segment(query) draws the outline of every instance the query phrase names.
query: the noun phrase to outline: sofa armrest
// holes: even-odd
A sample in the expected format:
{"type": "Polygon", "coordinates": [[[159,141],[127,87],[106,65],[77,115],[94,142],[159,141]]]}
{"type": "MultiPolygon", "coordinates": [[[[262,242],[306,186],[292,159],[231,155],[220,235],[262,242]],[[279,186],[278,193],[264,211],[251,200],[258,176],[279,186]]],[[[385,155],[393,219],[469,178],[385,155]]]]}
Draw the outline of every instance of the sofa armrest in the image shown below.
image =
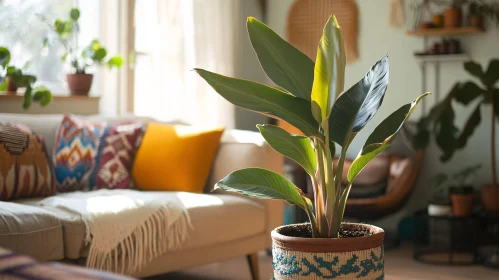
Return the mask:
{"type": "MultiPolygon", "coordinates": [[[[283,175],[284,158],[281,155],[273,150],[265,141],[259,133],[250,131],[232,130],[227,130],[224,134],[218,151],[208,183],[211,190],[214,184],[232,172],[239,169],[251,167],[258,167],[268,169],[283,175]]],[[[284,202],[279,200],[257,199],[252,199],[266,208],[267,223],[265,232],[270,233],[276,227],[282,225],[284,212],[284,202]]],[[[269,246],[270,244],[270,234],[269,236],[269,246]]]]}

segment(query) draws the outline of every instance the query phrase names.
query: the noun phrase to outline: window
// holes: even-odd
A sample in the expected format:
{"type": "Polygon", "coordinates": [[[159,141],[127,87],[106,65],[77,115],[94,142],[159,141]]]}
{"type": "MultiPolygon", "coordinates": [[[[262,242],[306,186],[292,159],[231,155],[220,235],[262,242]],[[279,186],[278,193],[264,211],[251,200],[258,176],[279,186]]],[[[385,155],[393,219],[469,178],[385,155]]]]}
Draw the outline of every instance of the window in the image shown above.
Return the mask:
{"type": "Polygon", "coordinates": [[[68,64],[61,61],[64,50],[54,36],[47,23],[43,22],[40,16],[45,17],[51,24],[57,18],[67,18],[71,8],[77,6],[81,11],[81,17],[80,22],[81,30],[79,38],[82,47],[89,43],[92,39],[99,37],[99,0],[76,1],[72,0],[0,0],[0,45],[10,49],[12,58],[11,63],[17,67],[22,67],[28,62],[27,71],[38,77],[38,82],[50,88],[54,94],[67,94],[67,87],[65,81],[65,75],[70,69],[68,64]],[[46,47],[42,46],[45,37],[50,37],[50,44],[46,47]]]}

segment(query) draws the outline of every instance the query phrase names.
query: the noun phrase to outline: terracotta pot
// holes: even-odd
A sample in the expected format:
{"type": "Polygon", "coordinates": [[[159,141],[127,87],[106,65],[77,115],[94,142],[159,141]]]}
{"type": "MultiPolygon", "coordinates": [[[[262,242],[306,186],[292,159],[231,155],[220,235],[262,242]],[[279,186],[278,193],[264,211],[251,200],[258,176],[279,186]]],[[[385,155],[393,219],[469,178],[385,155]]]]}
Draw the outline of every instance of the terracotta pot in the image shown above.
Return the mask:
{"type": "Polygon", "coordinates": [[[274,279],[278,280],[291,279],[382,279],[384,275],[384,231],[380,228],[369,225],[350,223],[343,223],[341,228],[348,228],[352,230],[360,229],[371,233],[372,235],[364,237],[338,238],[318,238],[292,237],[293,234],[310,228],[310,224],[300,224],[281,226],[272,231],[274,279]],[[331,266],[324,270],[324,264],[331,266]]]}
{"type": "Polygon", "coordinates": [[[6,77],[7,85],[6,90],[8,94],[16,95],[17,93],[18,86],[13,82],[11,77],[9,76],[6,77]]]}
{"type": "Polygon", "coordinates": [[[483,29],[483,17],[479,16],[471,16],[470,18],[470,22],[471,26],[481,29],[483,29]]]}
{"type": "Polygon", "coordinates": [[[498,186],[488,185],[490,186],[485,186],[480,189],[482,202],[484,206],[486,211],[490,213],[499,213],[499,188],[498,186]]]}
{"type": "Polygon", "coordinates": [[[471,216],[473,211],[473,195],[471,194],[451,194],[452,205],[453,215],[457,217],[464,217],[471,216]]]}
{"type": "Polygon", "coordinates": [[[462,23],[462,12],[461,8],[449,8],[444,11],[444,27],[460,27],[462,23]]]}
{"type": "Polygon", "coordinates": [[[442,28],[444,24],[444,16],[441,14],[435,14],[437,15],[433,15],[433,24],[435,28],[442,28]]]}
{"type": "Polygon", "coordinates": [[[77,73],[75,74],[66,74],[68,86],[70,90],[71,95],[79,95],[88,96],[89,92],[91,88],[93,79],[93,74],[77,73]]]}

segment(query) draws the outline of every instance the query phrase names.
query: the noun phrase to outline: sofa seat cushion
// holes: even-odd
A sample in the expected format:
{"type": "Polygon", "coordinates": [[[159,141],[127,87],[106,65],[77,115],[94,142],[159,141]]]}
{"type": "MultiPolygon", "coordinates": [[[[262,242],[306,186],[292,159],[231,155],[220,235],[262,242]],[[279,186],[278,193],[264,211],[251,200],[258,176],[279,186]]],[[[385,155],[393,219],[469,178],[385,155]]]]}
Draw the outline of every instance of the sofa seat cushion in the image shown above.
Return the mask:
{"type": "Polygon", "coordinates": [[[52,212],[39,208],[26,205],[22,205],[14,202],[0,202],[0,247],[7,248],[17,253],[29,255],[41,261],[52,260],[60,260],[64,258],[64,247],[61,221],[52,212]]]}
{"type": "MultiPolygon", "coordinates": [[[[198,248],[210,246],[256,235],[264,233],[266,225],[265,210],[262,205],[250,199],[238,196],[225,194],[198,194],[183,192],[156,192],[158,196],[168,197],[175,196],[184,204],[190,216],[192,229],[189,233],[189,238],[180,249],[198,248]]],[[[63,227],[65,254],[66,258],[75,259],[82,257],[86,257],[88,253],[88,246],[84,244],[85,226],[79,215],[61,209],[43,206],[43,210],[49,211],[55,215],[61,220],[63,227]]],[[[29,205],[35,205],[42,199],[31,199],[20,202],[29,205]]]]}

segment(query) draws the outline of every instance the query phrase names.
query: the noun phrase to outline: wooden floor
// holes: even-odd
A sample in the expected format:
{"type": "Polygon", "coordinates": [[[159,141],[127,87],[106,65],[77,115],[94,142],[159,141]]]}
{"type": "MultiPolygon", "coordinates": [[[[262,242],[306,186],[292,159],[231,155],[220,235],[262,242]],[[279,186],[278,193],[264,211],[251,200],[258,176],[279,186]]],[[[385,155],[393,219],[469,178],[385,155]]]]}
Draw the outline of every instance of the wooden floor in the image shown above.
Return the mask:
{"type": "MultiPolygon", "coordinates": [[[[412,250],[410,246],[402,246],[400,248],[386,251],[385,258],[385,279],[390,280],[406,279],[410,280],[421,279],[455,280],[466,279],[481,279],[479,280],[492,279],[499,280],[499,270],[478,266],[466,266],[456,267],[429,265],[417,262],[412,259],[412,250]]],[[[245,257],[241,257],[222,262],[216,263],[179,272],[150,278],[156,280],[162,279],[181,280],[251,280],[249,268],[245,257]]],[[[271,257],[262,252],[259,256],[260,275],[262,280],[271,279],[272,270],[271,257]]]]}

